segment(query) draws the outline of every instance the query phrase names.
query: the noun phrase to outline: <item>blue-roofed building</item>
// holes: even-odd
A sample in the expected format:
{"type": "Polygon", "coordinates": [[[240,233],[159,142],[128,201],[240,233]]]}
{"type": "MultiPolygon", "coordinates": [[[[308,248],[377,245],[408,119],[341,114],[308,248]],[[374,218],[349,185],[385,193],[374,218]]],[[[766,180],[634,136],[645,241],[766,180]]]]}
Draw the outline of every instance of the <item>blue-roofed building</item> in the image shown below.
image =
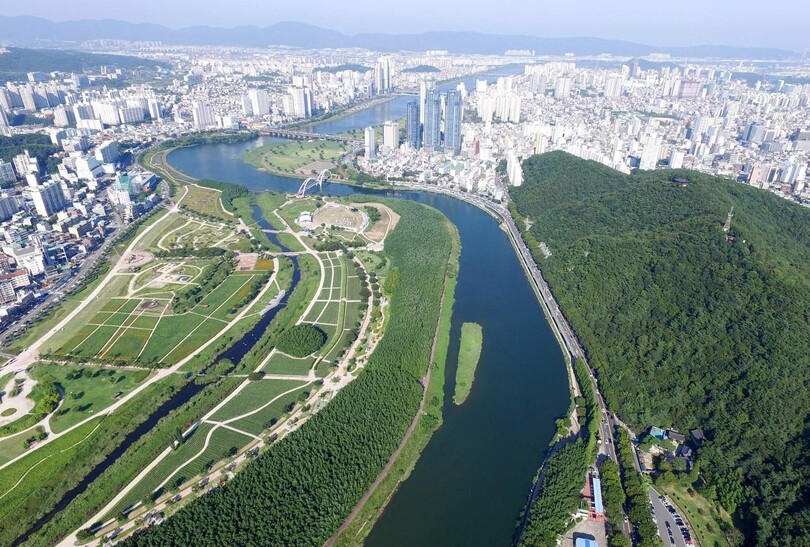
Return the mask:
{"type": "Polygon", "coordinates": [[[602,497],[601,482],[599,478],[594,477],[593,480],[594,507],[597,514],[605,513],[604,512],[603,500],[602,497]]]}
{"type": "Polygon", "coordinates": [[[651,426],[649,432],[650,436],[654,437],[660,440],[664,439],[666,435],[666,431],[660,428],[653,426],[651,426]]]}
{"type": "Polygon", "coordinates": [[[575,547],[599,547],[598,543],[594,539],[578,537],[575,541],[575,547]]]}

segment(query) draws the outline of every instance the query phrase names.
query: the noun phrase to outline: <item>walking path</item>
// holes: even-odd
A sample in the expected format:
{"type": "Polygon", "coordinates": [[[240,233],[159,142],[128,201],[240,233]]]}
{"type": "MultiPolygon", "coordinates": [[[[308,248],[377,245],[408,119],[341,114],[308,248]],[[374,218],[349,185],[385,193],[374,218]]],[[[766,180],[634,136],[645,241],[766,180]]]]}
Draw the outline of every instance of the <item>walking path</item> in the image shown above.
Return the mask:
{"type": "MultiPolygon", "coordinates": [[[[181,367],[217,341],[247,315],[247,313],[256,303],[260,301],[273,285],[278,269],[278,263],[276,262],[273,273],[268,281],[254,299],[235,317],[210,339],[172,367],[158,370],[156,374],[148,378],[137,387],[102,411],[89,417],[58,433],[54,433],[30,450],[10,460],[4,464],[0,465],[0,470],[27,456],[37,449],[67,434],[75,429],[100,416],[108,415],[131,400],[154,383],[178,371],[181,367]]],[[[140,239],[140,237],[134,241],[130,248],[140,239]]]]}

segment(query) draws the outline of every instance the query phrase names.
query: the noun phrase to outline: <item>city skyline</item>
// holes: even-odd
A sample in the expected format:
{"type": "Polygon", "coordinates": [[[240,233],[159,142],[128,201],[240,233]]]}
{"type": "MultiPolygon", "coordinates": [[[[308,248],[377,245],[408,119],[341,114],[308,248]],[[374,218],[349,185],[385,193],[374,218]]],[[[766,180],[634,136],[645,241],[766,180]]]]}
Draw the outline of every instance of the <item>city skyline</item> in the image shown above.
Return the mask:
{"type": "Polygon", "coordinates": [[[347,7],[319,0],[313,1],[305,14],[298,7],[278,6],[271,11],[254,0],[236,0],[229,12],[221,13],[216,4],[183,0],[168,3],[145,0],[139,14],[112,4],[91,0],[83,13],[90,13],[91,17],[75,17],[75,10],[54,0],[45,0],[35,5],[13,5],[4,10],[4,15],[41,17],[56,22],[99,20],[117,20],[135,23],[159,24],[172,29],[195,27],[230,28],[242,26],[266,26],[286,22],[297,22],[328,28],[349,35],[366,33],[398,34],[443,31],[463,31],[556,38],[590,37],[641,43],[663,47],[718,45],[741,47],[773,47],[791,49],[801,53],[810,46],[802,27],[810,18],[810,5],[792,0],[780,0],[778,8],[764,12],[753,2],[721,2],[710,5],[693,0],[687,0],[664,18],[653,6],[638,0],[629,0],[621,9],[591,0],[568,5],[555,5],[552,9],[518,0],[507,0],[498,4],[498,18],[493,19],[487,10],[478,10],[459,3],[430,4],[423,0],[402,7],[392,6],[380,15],[364,0],[347,7]],[[422,15],[428,7],[434,16],[427,20],[422,15]]]}

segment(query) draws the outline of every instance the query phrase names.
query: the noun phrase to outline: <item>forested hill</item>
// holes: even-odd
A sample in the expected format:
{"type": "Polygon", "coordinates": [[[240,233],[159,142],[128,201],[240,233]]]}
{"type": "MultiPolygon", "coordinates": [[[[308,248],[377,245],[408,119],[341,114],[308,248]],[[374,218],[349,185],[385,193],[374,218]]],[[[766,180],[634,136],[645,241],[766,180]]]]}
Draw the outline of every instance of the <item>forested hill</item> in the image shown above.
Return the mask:
{"type": "Polygon", "coordinates": [[[749,543],[763,545],[798,545],[810,537],[810,255],[810,210],[765,192],[732,182],[688,171],[653,171],[627,176],[596,163],[558,152],[531,157],[524,163],[525,185],[512,190],[515,210],[533,223],[524,237],[595,366],[611,409],[638,431],[654,425],[687,431],[701,427],[710,440],[698,451],[703,480],[694,485],[708,498],[718,500],[737,518],[749,543]],[[722,229],[732,206],[735,212],[729,239],[722,229]],[[543,241],[552,254],[546,259],[537,247],[543,241]],[[689,179],[685,188],[672,181],[673,176],[689,179]]]}
{"type": "Polygon", "coordinates": [[[41,49],[7,48],[6,52],[0,54],[0,74],[11,79],[19,78],[24,80],[27,72],[37,71],[48,72],[54,71],[79,73],[88,68],[96,69],[103,65],[130,70],[147,68],[152,70],[156,67],[168,68],[170,64],[160,61],[129,56],[106,54],[96,54],[78,51],[41,49]]]}

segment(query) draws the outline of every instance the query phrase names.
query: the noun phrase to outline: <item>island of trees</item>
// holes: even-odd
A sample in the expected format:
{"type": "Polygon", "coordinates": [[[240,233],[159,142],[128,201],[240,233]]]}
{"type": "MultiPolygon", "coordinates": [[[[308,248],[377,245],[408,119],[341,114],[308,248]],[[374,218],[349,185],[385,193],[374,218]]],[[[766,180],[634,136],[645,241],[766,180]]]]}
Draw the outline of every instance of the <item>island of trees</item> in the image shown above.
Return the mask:
{"type": "Polygon", "coordinates": [[[596,163],[558,152],[531,157],[524,163],[525,185],[514,189],[512,211],[528,245],[587,352],[610,408],[638,433],[653,425],[685,432],[700,428],[707,438],[696,451],[697,473],[675,472],[676,480],[688,482],[688,487],[732,513],[747,542],[760,545],[789,545],[810,535],[810,389],[807,382],[810,370],[810,210],[768,193],[723,179],[686,171],[650,171],[627,176],[596,163]],[[550,254],[540,251],[541,242],[550,254]]]}
{"type": "Polygon", "coordinates": [[[482,347],[483,339],[482,327],[478,323],[467,322],[462,325],[455,386],[454,403],[459,405],[465,402],[471,390],[482,347]]]}

